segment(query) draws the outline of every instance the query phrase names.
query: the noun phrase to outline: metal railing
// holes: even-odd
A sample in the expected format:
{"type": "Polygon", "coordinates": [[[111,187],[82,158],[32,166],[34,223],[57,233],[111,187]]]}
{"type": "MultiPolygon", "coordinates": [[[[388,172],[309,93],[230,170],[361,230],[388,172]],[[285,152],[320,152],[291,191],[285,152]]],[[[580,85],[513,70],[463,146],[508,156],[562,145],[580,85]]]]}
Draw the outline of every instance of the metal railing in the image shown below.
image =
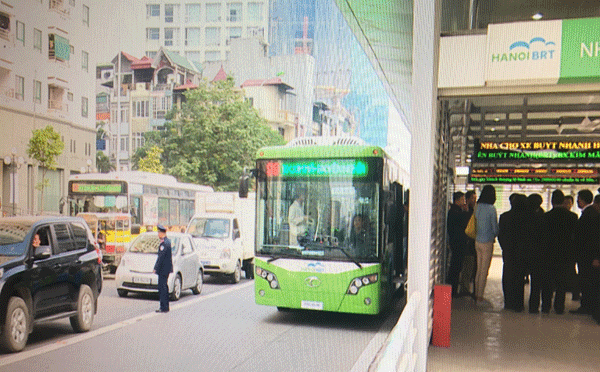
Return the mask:
{"type": "Polygon", "coordinates": [[[64,1],[62,0],[50,0],[49,3],[49,9],[50,9],[59,13],[63,15],[68,16],[70,15],[70,9],[64,7],[64,1]]]}
{"type": "Polygon", "coordinates": [[[68,104],[63,102],[62,100],[48,100],[48,108],[52,110],[55,110],[68,112],[68,104]]]}
{"type": "Polygon", "coordinates": [[[416,369],[418,355],[414,348],[417,333],[416,316],[416,311],[422,299],[420,292],[414,292],[409,298],[407,303],[396,325],[392,330],[386,341],[385,346],[382,348],[381,357],[376,365],[372,365],[373,369],[369,368],[369,372],[415,371],[416,369]]]}

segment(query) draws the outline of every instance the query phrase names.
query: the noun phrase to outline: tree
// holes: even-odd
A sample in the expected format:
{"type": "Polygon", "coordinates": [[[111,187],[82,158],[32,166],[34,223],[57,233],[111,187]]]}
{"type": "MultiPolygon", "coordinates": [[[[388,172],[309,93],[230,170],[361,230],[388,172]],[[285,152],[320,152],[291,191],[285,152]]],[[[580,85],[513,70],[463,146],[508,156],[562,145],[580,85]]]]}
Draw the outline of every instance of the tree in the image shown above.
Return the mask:
{"type": "Polygon", "coordinates": [[[234,89],[233,78],[230,77],[226,80],[212,83],[204,82],[196,89],[185,92],[186,101],[180,110],[175,113],[174,120],[166,123],[163,131],[156,132],[146,144],[146,153],[150,147],[149,142],[163,149],[162,163],[165,167],[167,173],[175,176],[181,181],[209,185],[217,190],[232,191],[237,189],[240,175],[245,167],[252,167],[256,152],[260,147],[284,144],[282,136],[269,128],[258,112],[245,101],[239,90],[234,89]]]}
{"type": "Polygon", "coordinates": [[[105,155],[103,151],[97,151],[96,156],[96,166],[99,172],[103,173],[107,173],[113,170],[115,170],[115,166],[111,162],[109,157],[105,155]]]}
{"type": "Polygon", "coordinates": [[[48,170],[56,170],[56,158],[64,151],[64,144],[58,132],[56,132],[52,126],[48,125],[45,129],[32,130],[32,137],[30,138],[27,150],[27,154],[37,162],[42,171],[42,176],[40,181],[36,186],[37,189],[41,191],[41,202],[40,211],[43,212],[44,192],[44,188],[49,185],[49,180],[46,179],[46,174],[48,170]]]}
{"type": "Polygon", "coordinates": [[[138,163],[138,170],[143,171],[154,173],[159,173],[159,174],[163,173],[163,166],[161,163],[161,155],[164,151],[162,149],[155,145],[149,149],[146,156],[140,159],[138,163]]]}

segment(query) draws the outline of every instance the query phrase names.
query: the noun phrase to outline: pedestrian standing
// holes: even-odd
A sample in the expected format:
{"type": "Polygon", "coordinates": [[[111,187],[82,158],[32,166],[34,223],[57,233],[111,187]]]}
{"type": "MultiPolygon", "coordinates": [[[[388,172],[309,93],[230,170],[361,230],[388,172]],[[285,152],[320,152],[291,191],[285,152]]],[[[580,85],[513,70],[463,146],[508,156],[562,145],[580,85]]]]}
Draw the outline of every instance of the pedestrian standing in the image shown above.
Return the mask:
{"type": "Polygon", "coordinates": [[[485,305],[486,303],[483,298],[488,274],[493,252],[493,246],[499,229],[496,209],[494,205],[496,201],[496,193],[495,188],[491,185],[485,185],[482,190],[475,211],[475,216],[477,223],[477,232],[475,242],[475,246],[477,254],[477,269],[475,281],[476,301],[476,305],[485,305]]]}
{"type": "Polygon", "coordinates": [[[468,222],[467,217],[465,195],[460,191],[453,193],[453,203],[450,207],[447,218],[447,230],[449,238],[449,244],[451,256],[449,270],[447,276],[447,282],[452,285],[452,296],[456,298],[459,294],[459,277],[466,249],[466,238],[465,229],[468,222]]]}
{"type": "Polygon", "coordinates": [[[164,313],[169,312],[169,294],[167,281],[168,281],[169,274],[173,272],[172,256],[171,249],[171,242],[166,236],[167,229],[162,225],[157,225],[158,235],[160,240],[157,259],[154,268],[154,273],[158,275],[158,287],[160,303],[160,308],[156,312],[164,313]]]}
{"type": "MultiPolygon", "coordinates": [[[[462,269],[460,276],[459,295],[466,294],[464,295],[469,295],[475,299],[474,283],[476,271],[476,259],[475,240],[467,236],[466,239],[466,249],[462,269]]],[[[475,207],[477,200],[476,194],[474,190],[468,190],[465,194],[467,209],[466,221],[468,222],[474,212],[475,207]]]]}

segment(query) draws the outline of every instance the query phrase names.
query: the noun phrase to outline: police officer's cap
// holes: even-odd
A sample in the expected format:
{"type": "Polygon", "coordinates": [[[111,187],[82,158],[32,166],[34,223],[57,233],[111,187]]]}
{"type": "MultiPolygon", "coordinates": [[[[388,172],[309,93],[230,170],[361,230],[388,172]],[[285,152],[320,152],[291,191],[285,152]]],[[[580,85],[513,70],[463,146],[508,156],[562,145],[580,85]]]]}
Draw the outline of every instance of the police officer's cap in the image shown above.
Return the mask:
{"type": "Polygon", "coordinates": [[[163,225],[159,224],[158,226],[157,224],[157,230],[160,232],[167,232],[167,230],[163,225]]]}

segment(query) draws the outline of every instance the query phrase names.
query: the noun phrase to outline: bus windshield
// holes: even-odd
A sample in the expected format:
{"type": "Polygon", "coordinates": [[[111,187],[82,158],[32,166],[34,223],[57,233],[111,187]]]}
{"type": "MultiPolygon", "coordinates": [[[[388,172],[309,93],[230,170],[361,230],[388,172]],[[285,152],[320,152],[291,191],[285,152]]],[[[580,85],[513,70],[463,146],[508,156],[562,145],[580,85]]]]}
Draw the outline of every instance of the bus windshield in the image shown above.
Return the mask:
{"type": "Polygon", "coordinates": [[[299,178],[266,178],[259,181],[257,232],[257,254],[270,256],[274,259],[281,257],[288,257],[325,260],[339,260],[361,262],[378,261],[377,243],[379,238],[377,229],[379,214],[379,184],[371,181],[359,181],[350,177],[337,177],[299,178]]]}

